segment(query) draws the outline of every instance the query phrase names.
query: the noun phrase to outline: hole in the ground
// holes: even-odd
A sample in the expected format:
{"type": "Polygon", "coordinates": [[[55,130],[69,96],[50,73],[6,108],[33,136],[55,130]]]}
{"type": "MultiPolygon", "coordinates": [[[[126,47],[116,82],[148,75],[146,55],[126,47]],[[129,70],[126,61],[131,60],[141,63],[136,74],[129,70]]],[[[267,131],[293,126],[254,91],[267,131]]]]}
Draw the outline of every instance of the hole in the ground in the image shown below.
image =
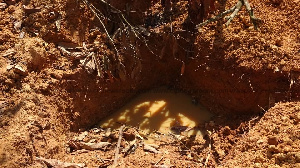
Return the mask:
{"type": "Polygon", "coordinates": [[[150,133],[154,131],[158,131],[162,133],[167,133],[171,131],[175,133],[182,133],[186,135],[202,135],[202,133],[198,127],[198,126],[211,118],[212,114],[202,106],[194,99],[190,96],[184,93],[171,90],[166,87],[159,87],[143,93],[138,95],[124,106],[118,110],[117,110],[111,115],[103,119],[99,124],[102,128],[117,128],[124,124],[130,126],[137,127],[146,134],[150,133]]]}

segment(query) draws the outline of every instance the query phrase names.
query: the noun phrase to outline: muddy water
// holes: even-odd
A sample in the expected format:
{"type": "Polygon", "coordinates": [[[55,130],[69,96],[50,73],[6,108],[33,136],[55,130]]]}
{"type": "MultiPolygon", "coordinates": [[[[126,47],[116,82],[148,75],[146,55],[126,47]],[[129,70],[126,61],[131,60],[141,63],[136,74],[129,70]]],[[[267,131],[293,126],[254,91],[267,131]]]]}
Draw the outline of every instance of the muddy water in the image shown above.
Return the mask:
{"type": "Polygon", "coordinates": [[[117,128],[124,124],[137,127],[141,130],[146,133],[150,133],[156,130],[163,133],[167,133],[171,131],[179,132],[190,135],[193,134],[202,134],[200,130],[194,129],[190,129],[195,127],[199,124],[205,121],[209,120],[212,115],[203,107],[199,104],[192,103],[192,99],[189,95],[182,93],[176,93],[172,91],[165,88],[158,88],[139,95],[133,99],[123,107],[115,112],[110,116],[106,118],[100,122],[100,126],[104,128],[117,128]]]}

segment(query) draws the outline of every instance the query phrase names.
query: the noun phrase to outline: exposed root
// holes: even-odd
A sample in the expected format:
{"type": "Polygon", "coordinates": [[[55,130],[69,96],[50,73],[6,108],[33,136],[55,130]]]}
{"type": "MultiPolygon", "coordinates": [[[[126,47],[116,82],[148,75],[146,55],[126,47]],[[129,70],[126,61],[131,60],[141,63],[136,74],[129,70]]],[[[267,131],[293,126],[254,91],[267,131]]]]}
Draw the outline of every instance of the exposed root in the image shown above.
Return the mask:
{"type": "Polygon", "coordinates": [[[226,17],[225,16],[225,20],[227,20],[225,24],[227,26],[230,24],[233,19],[237,14],[243,6],[245,6],[247,11],[248,11],[250,18],[256,30],[258,25],[258,24],[260,21],[260,19],[255,17],[252,9],[249,4],[248,0],[238,0],[238,1],[235,6],[223,12],[218,15],[207,20],[201,23],[196,26],[196,29],[198,29],[210,23],[218,20],[222,18],[224,18],[224,16],[230,13],[231,13],[231,15],[226,17]]]}
{"type": "Polygon", "coordinates": [[[106,34],[108,38],[110,43],[113,47],[115,51],[117,56],[119,55],[119,53],[114,43],[107,30],[104,23],[103,22],[100,17],[98,13],[97,11],[96,13],[96,8],[91,4],[87,1],[89,0],[83,0],[83,1],[95,15],[98,19],[106,34]]]}

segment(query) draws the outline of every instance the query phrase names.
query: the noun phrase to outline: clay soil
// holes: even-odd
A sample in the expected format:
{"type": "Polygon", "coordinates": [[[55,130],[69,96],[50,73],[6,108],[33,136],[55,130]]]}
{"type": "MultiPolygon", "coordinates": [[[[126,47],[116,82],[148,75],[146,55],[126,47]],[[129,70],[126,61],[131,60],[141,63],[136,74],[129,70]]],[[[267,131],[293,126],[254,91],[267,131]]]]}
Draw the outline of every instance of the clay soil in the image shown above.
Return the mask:
{"type": "MultiPolygon", "coordinates": [[[[244,6],[229,26],[225,26],[225,18],[195,30],[195,26],[202,21],[197,18],[198,10],[192,10],[187,1],[173,1],[171,8],[155,1],[121,0],[108,0],[109,4],[94,0],[87,4],[82,1],[62,0],[0,0],[0,167],[233,167],[300,167],[300,14],[300,0],[250,0],[255,16],[261,19],[256,30],[251,22],[248,14],[244,6]],[[193,96],[195,101],[201,103],[214,114],[212,120],[198,127],[206,131],[204,137],[197,136],[187,137],[179,135],[155,133],[148,135],[143,134],[139,129],[126,126],[122,131],[98,128],[96,124],[104,117],[123,105],[138,93],[163,85],[175,90],[185,92],[193,96]],[[151,147],[143,142],[150,136],[156,141],[151,147]],[[116,148],[120,137],[120,147],[116,148]],[[104,144],[101,148],[94,145],[104,144]]],[[[235,5],[237,0],[215,1],[215,15],[235,5]]],[[[213,16],[213,12],[206,17],[213,16]]]]}

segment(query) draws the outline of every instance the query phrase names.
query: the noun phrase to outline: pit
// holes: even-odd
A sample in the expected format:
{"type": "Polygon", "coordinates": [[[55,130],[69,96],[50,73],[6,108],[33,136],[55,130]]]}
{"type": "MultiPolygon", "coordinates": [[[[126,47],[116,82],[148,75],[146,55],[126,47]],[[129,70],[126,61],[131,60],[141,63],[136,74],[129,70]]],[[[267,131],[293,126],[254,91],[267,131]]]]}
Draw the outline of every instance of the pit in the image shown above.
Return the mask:
{"type": "Polygon", "coordinates": [[[264,19],[257,25],[253,23],[246,8],[242,8],[227,27],[225,18],[200,26],[207,19],[238,4],[240,0],[214,1],[213,6],[200,4],[207,1],[153,1],[117,0],[103,1],[87,0],[77,1],[61,0],[54,2],[32,0],[34,1],[0,1],[1,12],[0,35],[0,167],[134,167],[223,167],[252,167],[290,167],[299,165],[299,120],[299,100],[300,80],[298,16],[299,1],[263,1],[253,0],[255,16],[264,19]],[[268,15],[273,12],[279,15],[268,15]]]}

